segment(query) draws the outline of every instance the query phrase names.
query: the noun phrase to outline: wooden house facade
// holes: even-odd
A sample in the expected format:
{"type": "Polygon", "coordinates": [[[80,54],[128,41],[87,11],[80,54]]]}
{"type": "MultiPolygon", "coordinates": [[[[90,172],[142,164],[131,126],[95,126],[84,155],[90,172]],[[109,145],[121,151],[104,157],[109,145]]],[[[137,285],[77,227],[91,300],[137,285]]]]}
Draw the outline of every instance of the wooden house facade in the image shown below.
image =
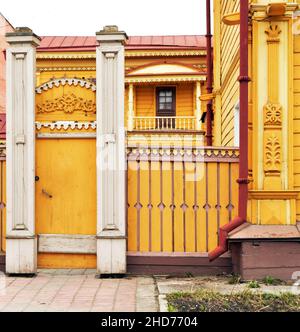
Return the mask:
{"type": "MultiPolygon", "coordinates": [[[[13,274],[35,274],[38,268],[96,268],[99,275],[132,273],[197,274],[240,273],[244,279],[261,278],[267,275],[288,279],[300,268],[299,191],[297,167],[297,108],[298,4],[281,1],[214,0],[214,48],[210,48],[210,25],[206,36],[157,36],[129,37],[115,26],[107,26],[93,37],[38,37],[29,28],[20,28],[7,35],[7,137],[6,149],[2,149],[1,248],[6,254],[6,272],[13,274]]],[[[207,0],[207,16],[211,8],[207,0]]]]}

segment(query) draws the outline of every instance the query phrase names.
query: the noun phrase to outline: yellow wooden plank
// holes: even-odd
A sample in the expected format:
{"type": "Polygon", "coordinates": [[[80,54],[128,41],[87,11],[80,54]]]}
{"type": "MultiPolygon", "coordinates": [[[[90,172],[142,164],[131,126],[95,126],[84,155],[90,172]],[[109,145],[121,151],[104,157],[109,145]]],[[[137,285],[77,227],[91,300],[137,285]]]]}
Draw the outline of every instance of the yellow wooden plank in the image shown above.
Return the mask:
{"type": "Polygon", "coordinates": [[[204,208],[206,201],[206,182],[205,163],[196,163],[196,174],[197,196],[197,205],[198,209],[197,210],[197,251],[203,253],[207,251],[206,238],[206,212],[204,208]]]}
{"type": "Polygon", "coordinates": [[[151,219],[151,246],[153,252],[161,252],[161,218],[159,206],[160,202],[160,192],[161,188],[160,181],[160,162],[152,162],[151,165],[151,202],[153,206],[152,210],[151,219]]]}
{"type": "Polygon", "coordinates": [[[220,206],[220,227],[221,227],[229,222],[229,211],[227,207],[228,207],[229,203],[229,167],[228,163],[220,163],[220,184],[219,188],[220,206]]]}
{"type": "Polygon", "coordinates": [[[165,208],[163,214],[163,252],[172,252],[173,248],[172,241],[172,235],[173,231],[172,222],[172,212],[171,208],[172,202],[172,167],[171,162],[164,162],[163,165],[163,201],[165,208]]]}
{"type": "Polygon", "coordinates": [[[233,219],[238,216],[238,198],[239,186],[237,182],[237,181],[239,177],[239,165],[236,163],[232,163],[234,164],[231,164],[232,173],[231,177],[232,181],[232,200],[234,208],[232,212],[232,217],[233,219]]]}
{"type": "Polygon", "coordinates": [[[148,209],[149,201],[149,162],[140,162],[140,202],[142,206],[140,213],[140,252],[149,252],[149,207],[148,209]]]}
{"type": "Polygon", "coordinates": [[[43,254],[38,254],[38,259],[37,263],[39,268],[50,269],[95,269],[97,264],[97,260],[96,255],[76,254],[43,254]]]}
{"type": "Polygon", "coordinates": [[[217,203],[217,164],[215,163],[208,163],[208,203],[210,206],[208,214],[208,231],[209,235],[208,242],[208,247],[209,251],[214,250],[218,243],[218,232],[217,215],[217,211],[216,207],[217,203]]]}
{"type": "Polygon", "coordinates": [[[175,204],[174,223],[174,248],[175,252],[184,252],[184,230],[183,215],[183,211],[181,207],[183,203],[183,166],[181,162],[176,162],[174,165],[174,200],[175,204]]]}
{"type": "Polygon", "coordinates": [[[128,164],[128,227],[128,251],[137,251],[137,211],[135,207],[137,200],[137,162],[133,161],[129,161],[128,164]]]}
{"type": "Polygon", "coordinates": [[[186,252],[190,252],[192,253],[196,251],[195,231],[195,216],[194,212],[195,196],[195,163],[185,163],[185,200],[187,208],[185,215],[185,220],[186,252]]]}

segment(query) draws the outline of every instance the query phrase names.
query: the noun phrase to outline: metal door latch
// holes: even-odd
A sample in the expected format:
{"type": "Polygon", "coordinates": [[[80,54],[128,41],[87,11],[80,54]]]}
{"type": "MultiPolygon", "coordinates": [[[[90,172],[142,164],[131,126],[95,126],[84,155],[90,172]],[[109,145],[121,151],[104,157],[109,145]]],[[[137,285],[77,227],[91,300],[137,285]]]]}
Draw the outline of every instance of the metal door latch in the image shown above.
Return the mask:
{"type": "Polygon", "coordinates": [[[46,191],[47,190],[42,189],[42,193],[47,196],[47,197],[51,199],[53,196],[46,191]]]}
{"type": "Polygon", "coordinates": [[[116,143],[116,135],[114,134],[105,134],[104,137],[104,143],[107,144],[114,143],[112,144],[116,143]]]}

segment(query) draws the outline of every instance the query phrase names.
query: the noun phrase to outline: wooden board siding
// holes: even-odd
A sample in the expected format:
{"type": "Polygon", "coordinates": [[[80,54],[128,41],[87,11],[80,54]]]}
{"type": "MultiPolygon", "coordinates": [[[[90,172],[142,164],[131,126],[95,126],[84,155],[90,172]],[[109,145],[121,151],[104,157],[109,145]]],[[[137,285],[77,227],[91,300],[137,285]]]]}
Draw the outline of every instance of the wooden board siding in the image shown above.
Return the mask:
{"type": "Polygon", "coordinates": [[[222,92],[222,112],[221,116],[222,140],[222,146],[234,146],[234,109],[239,99],[239,84],[237,78],[239,75],[239,63],[237,63],[232,70],[226,83],[223,87],[222,92]]]}
{"type": "MultiPolygon", "coordinates": [[[[293,150],[294,158],[294,190],[300,190],[300,36],[295,34],[294,39],[294,115],[293,119],[294,123],[293,125],[294,129],[294,152],[293,150]]],[[[297,198],[296,204],[297,220],[300,220],[300,198],[297,198]]],[[[300,3],[300,0],[297,1],[300,3]]]]}
{"type": "Polygon", "coordinates": [[[155,116],[156,112],[156,106],[155,87],[153,86],[141,86],[135,88],[135,112],[136,116],[155,116]]]}
{"type": "Polygon", "coordinates": [[[220,128],[221,134],[215,132],[215,136],[218,135],[221,137],[216,140],[224,146],[233,146],[234,142],[234,108],[238,101],[239,97],[239,85],[237,79],[239,75],[239,26],[229,26],[224,24],[221,20],[222,17],[227,14],[239,11],[239,1],[235,0],[215,0],[215,10],[220,11],[216,14],[220,21],[214,23],[220,25],[215,29],[219,35],[215,36],[216,41],[220,43],[220,46],[217,53],[215,53],[215,71],[219,77],[215,77],[218,81],[216,85],[220,88],[220,102],[217,107],[221,107],[221,110],[216,110],[216,121],[221,122],[215,125],[220,128]]]}
{"type": "MultiPolygon", "coordinates": [[[[139,86],[135,87],[135,112],[136,116],[156,116],[156,85],[148,86],[139,86]]],[[[194,114],[195,101],[194,92],[194,84],[183,84],[179,85],[176,85],[176,116],[193,116],[194,114]]],[[[163,86],[162,84],[158,86],[163,86]]]]}
{"type": "Polygon", "coordinates": [[[194,92],[194,84],[190,84],[186,85],[181,85],[177,87],[176,91],[176,101],[177,99],[176,106],[176,115],[179,116],[193,116],[194,114],[195,103],[194,92]]]}
{"type": "MultiPolygon", "coordinates": [[[[221,76],[221,82],[224,83],[226,79],[227,74],[231,71],[231,67],[237,54],[239,50],[239,25],[233,26],[229,26],[221,23],[221,65],[222,69],[221,76]]],[[[239,11],[239,5],[240,1],[236,0],[221,0],[221,17],[227,14],[237,12],[239,11]]]]}

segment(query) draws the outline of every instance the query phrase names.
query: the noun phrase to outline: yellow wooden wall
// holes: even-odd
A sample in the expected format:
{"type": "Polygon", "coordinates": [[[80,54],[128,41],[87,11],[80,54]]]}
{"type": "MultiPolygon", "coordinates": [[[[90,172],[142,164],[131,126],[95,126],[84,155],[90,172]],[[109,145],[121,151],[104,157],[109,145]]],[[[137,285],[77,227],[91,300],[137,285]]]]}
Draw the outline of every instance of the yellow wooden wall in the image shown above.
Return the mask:
{"type": "Polygon", "coordinates": [[[239,11],[239,0],[215,0],[214,3],[215,31],[214,42],[217,46],[214,51],[215,57],[214,63],[215,81],[215,90],[217,93],[215,104],[215,129],[214,134],[217,145],[221,144],[223,146],[232,146],[234,142],[234,108],[238,101],[239,97],[239,84],[237,80],[239,75],[239,26],[227,26],[222,21],[222,17],[227,14],[239,11]]]}
{"type": "MultiPolygon", "coordinates": [[[[142,86],[135,86],[135,116],[156,116],[156,85],[146,85],[142,86]]],[[[194,88],[194,83],[190,84],[181,84],[175,85],[176,89],[176,116],[193,116],[194,114],[195,103],[194,88]]],[[[127,98],[125,102],[127,103],[127,98]]]]}

